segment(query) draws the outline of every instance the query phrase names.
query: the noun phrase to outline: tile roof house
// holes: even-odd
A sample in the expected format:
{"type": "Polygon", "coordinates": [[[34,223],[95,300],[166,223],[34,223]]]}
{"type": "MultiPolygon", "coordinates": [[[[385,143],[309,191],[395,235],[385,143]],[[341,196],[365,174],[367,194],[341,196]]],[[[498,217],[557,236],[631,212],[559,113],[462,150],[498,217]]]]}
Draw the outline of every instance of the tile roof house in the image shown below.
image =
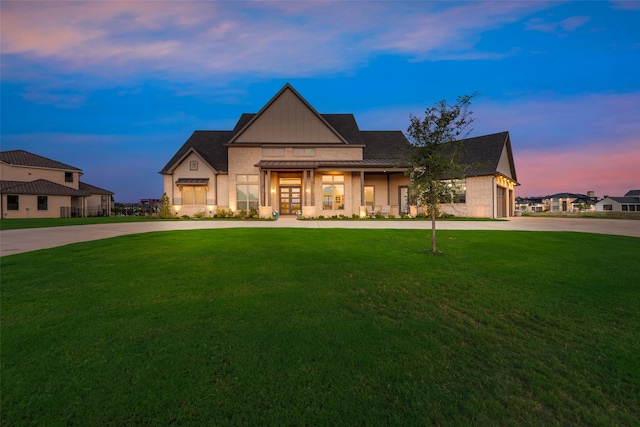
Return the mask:
{"type": "MultiPolygon", "coordinates": [[[[261,217],[270,217],[274,211],[282,215],[296,215],[299,211],[306,217],[363,216],[374,211],[397,216],[404,213],[417,214],[418,208],[407,204],[409,180],[404,173],[406,166],[405,154],[411,147],[402,131],[361,131],[353,114],[319,114],[288,82],[259,112],[241,115],[233,130],[207,130],[195,131],[161,170],[164,181],[164,191],[170,199],[173,211],[181,215],[193,215],[199,212],[211,217],[219,210],[237,212],[254,210],[261,217]]],[[[465,140],[467,152],[463,161],[468,162],[467,178],[458,185],[461,193],[454,203],[441,207],[441,211],[460,216],[489,217],[504,217],[514,215],[514,188],[517,182],[509,134],[504,132],[465,140]]]]}
{"type": "Polygon", "coordinates": [[[1,202],[0,209],[2,218],[52,218],[95,215],[110,215],[111,209],[113,192],[79,181],[83,171],[78,168],[22,150],[0,151],[0,184],[1,202]]]}

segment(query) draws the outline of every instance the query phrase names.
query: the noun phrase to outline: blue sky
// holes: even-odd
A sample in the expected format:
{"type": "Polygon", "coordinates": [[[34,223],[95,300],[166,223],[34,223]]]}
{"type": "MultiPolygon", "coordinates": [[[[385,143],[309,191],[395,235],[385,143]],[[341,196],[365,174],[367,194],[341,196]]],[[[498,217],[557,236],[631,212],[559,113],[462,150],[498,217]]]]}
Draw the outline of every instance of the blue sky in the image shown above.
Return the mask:
{"type": "Polygon", "coordinates": [[[194,130],[231,130],[242,112],[257,112],[287,81],[321,113],[354,113],[361,130],[407,130],[410,114],[417,115],[437,101],[479,91],[472,104],[475,120],[471,136],[510,130],[520,187],[515,192],[519,197],[594,190],[597,196],[622,195],[640,184],[640,1],[562,2],[556,1],[436,2],[344,1],[340,2],[90,1],[1,1],[1,150],[22,149],[84,169],[83,181],[115,192],[116,201],[129,202],[162,196],[162,168],[194,130]]]}

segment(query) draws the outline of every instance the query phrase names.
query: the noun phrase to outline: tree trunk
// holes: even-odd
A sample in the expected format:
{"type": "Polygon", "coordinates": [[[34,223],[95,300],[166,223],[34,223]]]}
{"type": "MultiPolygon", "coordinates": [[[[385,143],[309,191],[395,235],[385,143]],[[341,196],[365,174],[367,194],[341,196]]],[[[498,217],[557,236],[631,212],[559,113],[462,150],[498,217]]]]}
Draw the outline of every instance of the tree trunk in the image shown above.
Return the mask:
{"type": "Polygon", "coordinates": [[[432,254],[436,254],[437,253],[436,246],[436,218],[435,205],[431,206],[431,212],[432,232],[432,243],[431,248],[432,254]]]}

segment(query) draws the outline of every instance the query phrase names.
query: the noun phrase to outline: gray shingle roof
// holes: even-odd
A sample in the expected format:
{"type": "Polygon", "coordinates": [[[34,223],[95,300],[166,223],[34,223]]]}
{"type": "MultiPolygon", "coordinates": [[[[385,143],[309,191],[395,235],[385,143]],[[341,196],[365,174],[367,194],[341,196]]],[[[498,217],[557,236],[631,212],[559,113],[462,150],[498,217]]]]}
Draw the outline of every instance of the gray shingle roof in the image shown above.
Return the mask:
{"type": "MultiPolygon", "coordinates": [[[[466,176],[473,176],[492,175],[497,173],[498,166],[503,149],[506,144],[510,144],[508,131],[493,134],[469,138],[466,138],[463,143],[464,151],[460,159],[460,163],[468,166],[465,172],[466,176]]],[[[511,165],[514,172],[515,168],[511,165]]],[[[513,179],[517,181],[514,175],[513,179]]]]}
{"type": "Polygon", "coordinates": [[[608,198],[617,202],[620,203],[626,204],[631,203],[631,204],[640,203],[640,198],[638,197],[613,197],[609,196],[608,198]]]}
{"type": "Polygon", "coordinates": [[[226,144],[234,134],[234,131],[195,131],[172,158],[159,173],[165,174],[170,172],[173,166],[185,156],[190,149],[194,149],[204,160],[216,170],[220,172],[227,172],[228,168],[228,156],[226,144]]]}
{"type": "Polygon", "coordinates": [[[68,171],[77,171],[82,172],[82,170],[78,168],[47,158],[22,150],[12,150],[8,151],[0,152],[0,161],[9,164],[19,166],[27,166],[54,169],[60,169],[68,171]]]}
{"type": "Polygon", "coordinates": [[[361,135],[365,144],[363,158],[368,159],[402,159],[406,157],[410,149],[410,143],[401,131],[361,131],[361,135]]]}
{"type": "Polygon", "coordinates": [[[640,190],[629,190],[625,195],[625,197],[640,197],[640,190]]]}
{"type": "Polygon", "coordinates": [[[80,190],[75,189],[43,179],[39,179],[31,182],[17,181],[1,181],[1,192],[5,194],[19,194],[42,195],[77,196],[88,196],[90,193],[80,190]]]}

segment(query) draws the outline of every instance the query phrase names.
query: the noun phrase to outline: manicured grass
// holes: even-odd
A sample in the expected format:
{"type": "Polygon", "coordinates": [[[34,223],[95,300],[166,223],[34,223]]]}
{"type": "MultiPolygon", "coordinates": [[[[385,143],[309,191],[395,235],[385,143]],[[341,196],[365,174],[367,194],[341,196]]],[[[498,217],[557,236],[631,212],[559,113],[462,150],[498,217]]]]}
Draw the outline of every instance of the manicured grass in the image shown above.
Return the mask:
{"type": "Polygon", "coordinates": [[[121,217],[97,217],[75,218],[34,218],[12,219],[0,219],[0,229],[5,230],[13,229],[36,228],[95,224],[123,223],[126,222],[139,222],[156,221],[160,220],[159,218],[143,216],[125,216],[121,217]]]}
{"type": "Polygon", "coordinates": [[[438,231],[440,256],[428,255],[428,231],[299,229],[225,229],[132,235],[0,258],[2,272],[1,373],[2,425],[610,425],[635,425],[640,417],[640,288],[638,284],[639,238],[574,233],[438,231]]]}

